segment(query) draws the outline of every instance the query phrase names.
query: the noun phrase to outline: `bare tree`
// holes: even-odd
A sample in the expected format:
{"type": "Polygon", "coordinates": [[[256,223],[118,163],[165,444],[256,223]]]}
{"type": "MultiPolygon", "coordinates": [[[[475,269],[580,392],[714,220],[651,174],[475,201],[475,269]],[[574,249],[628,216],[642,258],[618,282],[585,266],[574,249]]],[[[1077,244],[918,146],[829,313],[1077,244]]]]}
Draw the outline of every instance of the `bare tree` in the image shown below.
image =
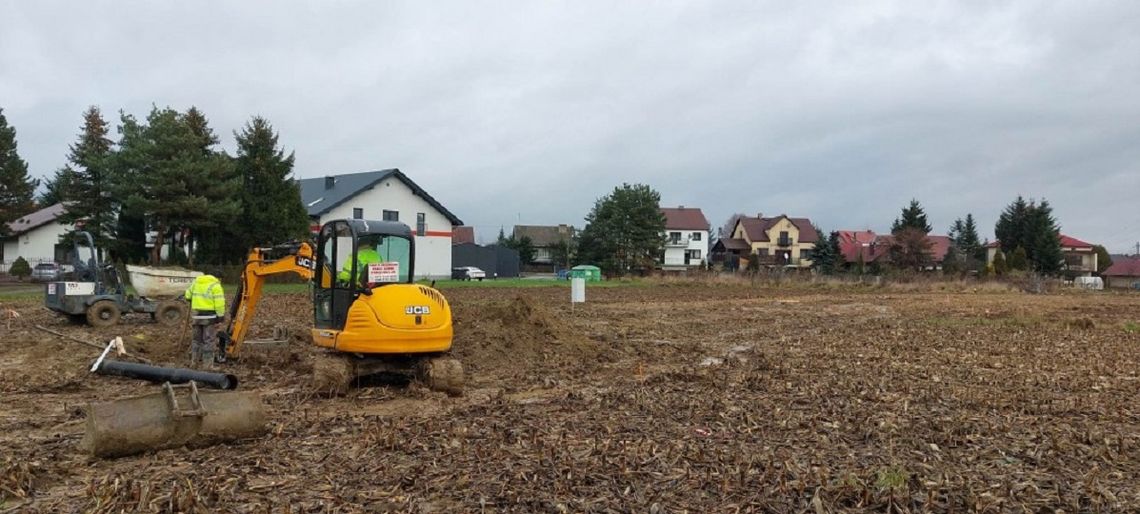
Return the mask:
{"type": "Polygon", "coordinates": [[[741,213],[735,213],[730,216],[725,223],[719,230],[721,232],[717,235],[721,238],[731,238],[736,224],[739,219],[748,217],[748,215],[741,213]]]}

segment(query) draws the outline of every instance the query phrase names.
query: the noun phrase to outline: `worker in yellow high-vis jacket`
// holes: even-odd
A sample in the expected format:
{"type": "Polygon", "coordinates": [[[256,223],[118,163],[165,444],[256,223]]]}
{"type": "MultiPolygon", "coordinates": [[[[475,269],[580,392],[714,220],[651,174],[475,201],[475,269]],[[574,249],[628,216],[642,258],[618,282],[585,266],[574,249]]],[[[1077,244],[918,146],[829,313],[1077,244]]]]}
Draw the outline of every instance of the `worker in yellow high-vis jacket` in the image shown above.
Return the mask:
{"type": "Polygon", "coordinates": [[[217,335],[217,325],[224,321],[225,315],[225,299],[223,287],[218,279],[211,275],[207,274],[196,277],[194,281],[186,291],[184,297],[191,302],[193,335],[191,345],[190,366],[193,367],[200,364],[212,369],[214,365],[218,340],[217,335]]]}

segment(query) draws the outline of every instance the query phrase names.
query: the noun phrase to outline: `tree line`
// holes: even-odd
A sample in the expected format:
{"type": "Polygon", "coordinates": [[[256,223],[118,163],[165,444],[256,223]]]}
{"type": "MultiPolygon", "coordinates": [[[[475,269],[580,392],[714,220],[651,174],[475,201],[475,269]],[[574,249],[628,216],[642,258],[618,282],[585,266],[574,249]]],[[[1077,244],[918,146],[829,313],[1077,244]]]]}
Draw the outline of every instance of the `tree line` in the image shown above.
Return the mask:
{"type": "Polygon", "coordinates": [[[241,262],[248,247],[305,237],[310,222],[297,184],[292,178],[294,155],[280,148],[278,135],[267,120],[255,115],[234,135],[237,148],[234,156],[224,151],[206,116],[194,106],[181,113],[171,108],[153,107],[144,120],[121,111],[116,129],[117,139],[112,139],[110,127],[99,108],[92,106],[83,113],[80,131],[63,164],[46,182],[43,194],[34,196],[40,182],[27,174],[27,165],[16,153],[15,129],[9,126],[0,108],[0,232],[9,222],[40,208],[62,203],[63,211],[60,221],[90,233],[99,245],[118,261],[160,263],[163,247],[169,248],[166,261],[190,264],[220,264],[241,262]],[[147,252],[147,233],[155,242],[147,252]]]}
{"type": "MultiPolygon", "coordinates": [[[[948,233],[949,247],[941,262],[936,264],[931,241],[928,236],[932,230],[924,210],[917,200],[912,200],[893,223],[888,248],[890,266],[907,270],[925,270],[939,264],[942,272],[948,275],[972,274],[1001,276],[1018,272],[1031,272],[1047,275],[1059,275],[1064,271],[1065,265],[1060,238],[1060,227],[1047,200],[1027,200],[1019,196],[1004,209],[995,225],[994,233],[997,239],[992,262],[987,262],[988,240],[983,241],[979,236],[975,219],[971,213],[952,222],[948,233]]],[[[840,249],[838,232],[831,232],[826,240],[816,247],[813,264],[823,273],[830,274],[844,270],[848,264],[840,249]]],[[[1113,264],[1104,246],[1093,245],[1097,256],[1097,273],[1102,272],[1113,264]]],[[[860,260],[850,267],[861,273],[866,270],[861,251],[858,256],[860,260]]],[[[875,268],[882,268],[882,264],[876,263],[875,268]]]]}

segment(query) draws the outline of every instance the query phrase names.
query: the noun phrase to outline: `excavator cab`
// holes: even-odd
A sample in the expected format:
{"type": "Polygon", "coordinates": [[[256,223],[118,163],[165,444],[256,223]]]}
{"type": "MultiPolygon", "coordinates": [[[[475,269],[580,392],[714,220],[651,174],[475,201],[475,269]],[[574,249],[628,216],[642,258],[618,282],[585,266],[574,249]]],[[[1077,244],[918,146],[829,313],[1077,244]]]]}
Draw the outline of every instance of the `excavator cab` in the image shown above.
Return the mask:
{"type": "Polygon", "coordinates": [[[430,287],[414,284],[415,238],[408,226],[397,222],[351,219],[330,221],[321,227],[317,242],[313,297],[314,317],[313,338],[317,345],[357,354],[413,355],[445,352],[451,348],[452,332],[450,307],[441,294],[430,287]]]}
{"type": "Polygon", "coordinates": [[[335,220],[325,224],[319,233],[314,295],[314,326],[319,329],[343,330],[351,306],[361,295],[370,296],[375,288],[396,284],[410,284],[414,276],[414,238],[407,226],[397,222],[354,220],[335,220]]]}

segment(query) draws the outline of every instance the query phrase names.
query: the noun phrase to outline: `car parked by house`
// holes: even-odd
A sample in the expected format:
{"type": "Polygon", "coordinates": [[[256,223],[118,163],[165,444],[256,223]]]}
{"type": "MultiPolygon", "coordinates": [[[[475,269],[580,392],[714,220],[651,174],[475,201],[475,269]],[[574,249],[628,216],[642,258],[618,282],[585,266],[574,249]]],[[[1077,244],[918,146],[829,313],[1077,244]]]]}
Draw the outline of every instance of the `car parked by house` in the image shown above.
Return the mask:
{"type": "Polygon", "coordinates": [[[41,263],[34,266],[30,279],[34,282],[49,282],[62,280],[64,274],[64,270],[62,265],[55,263],[41,263]]]}
{"type": "Polygon", "coordinates": [[[453,268],[451,278],[455,280],[477,280],[481,281],[486,277],[486,273],[479,268],[471,266],[467,266],[465,267],[459,267],[453,268]]]}

